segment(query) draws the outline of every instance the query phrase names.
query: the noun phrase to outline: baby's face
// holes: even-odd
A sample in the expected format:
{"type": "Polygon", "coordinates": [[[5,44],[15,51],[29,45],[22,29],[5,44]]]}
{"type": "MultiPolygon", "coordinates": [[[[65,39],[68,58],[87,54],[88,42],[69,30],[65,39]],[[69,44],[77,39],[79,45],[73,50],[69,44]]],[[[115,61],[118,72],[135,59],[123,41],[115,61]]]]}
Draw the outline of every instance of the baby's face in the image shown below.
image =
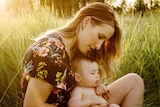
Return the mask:
{"type": "Polygon", "coordinates": [[[80,68],[81,68],[79,73],[81,77],[81,84],[86,87],[96,87],[99,83],[100,81],[99,68],[98,64],[95,62],[84,61],[79,65],[81,65],[80,68]]]}

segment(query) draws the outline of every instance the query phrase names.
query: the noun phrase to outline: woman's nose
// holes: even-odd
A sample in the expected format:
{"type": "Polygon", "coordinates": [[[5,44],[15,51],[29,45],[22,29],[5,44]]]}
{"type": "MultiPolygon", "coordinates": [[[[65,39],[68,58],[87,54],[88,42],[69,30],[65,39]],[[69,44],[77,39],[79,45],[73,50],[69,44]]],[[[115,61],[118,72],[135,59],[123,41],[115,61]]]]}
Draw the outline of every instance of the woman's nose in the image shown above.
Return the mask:
{"type": "Polygon", "coordinates": [[[94,46],[96,46],[96,50],[99,50],[101,47],[104,41],[100,41],[94,46]]]}

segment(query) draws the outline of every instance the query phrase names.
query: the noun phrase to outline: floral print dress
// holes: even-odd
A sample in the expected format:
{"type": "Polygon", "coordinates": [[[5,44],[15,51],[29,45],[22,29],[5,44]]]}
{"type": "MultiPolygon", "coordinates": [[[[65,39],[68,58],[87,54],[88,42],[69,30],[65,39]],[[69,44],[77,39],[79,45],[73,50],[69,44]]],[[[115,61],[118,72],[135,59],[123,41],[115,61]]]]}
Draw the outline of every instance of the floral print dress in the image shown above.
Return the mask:
{"type": "Polygon", "coordinates": [[[30,77],[38,78],[43,80],[53,85],[54,86],[53,90],[48,98],[46,102],[47,103],[51,104],[56,105],[59,107],[67,107],[67,103],[69,98],[70,92],[73,88],[75,83],[74,77],[70,69],[70,63],[68,55],[66,51],[65,50],[64,43],[63,45],[62,40],[58,34],[49,34],[51,35],[47,35],[46,38],[44,38],[34,43],[27,51],[24,58],[23,65],[23,71],[21,83],[21,87],[23,90],[23,96],[25,96],[25,94],[30,77]]]}

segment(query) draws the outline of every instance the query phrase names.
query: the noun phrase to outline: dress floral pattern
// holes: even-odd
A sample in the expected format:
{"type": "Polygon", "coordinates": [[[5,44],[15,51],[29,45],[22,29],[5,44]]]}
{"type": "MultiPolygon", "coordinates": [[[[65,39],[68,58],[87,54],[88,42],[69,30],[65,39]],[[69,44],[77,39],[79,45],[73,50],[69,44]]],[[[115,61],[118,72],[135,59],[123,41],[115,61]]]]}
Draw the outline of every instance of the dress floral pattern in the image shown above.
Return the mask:
{"type": "Polygon", "coordinates": [[[21,82],[21,87],[23,90],[25,96],[25,94],[29,79],[31,78],[29,77],[39,78],[46,81],[54,86],[52,93],[51,93],[46,102],[51,104],[56,105],[60,107],[67,107],[67,102],[69,98],[70,92],[73,88],[75,83],[73,74],[72,73],[70,69],[70,63],[68,55],[65,50],[64,44],[63,44],[62,40],[58,34],[49,34],[51,35],[47,35],[46,38],[40,40],[34,43],[27,51],[24,58],[23,66],[23,70],[21,82]]]}

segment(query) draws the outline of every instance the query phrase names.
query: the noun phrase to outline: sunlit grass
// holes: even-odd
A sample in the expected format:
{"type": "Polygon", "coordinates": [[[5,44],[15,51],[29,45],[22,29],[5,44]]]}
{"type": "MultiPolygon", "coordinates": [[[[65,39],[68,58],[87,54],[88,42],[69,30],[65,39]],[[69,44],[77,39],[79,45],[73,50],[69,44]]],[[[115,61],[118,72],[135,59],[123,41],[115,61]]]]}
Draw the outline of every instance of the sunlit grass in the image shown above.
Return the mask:
{"type": "Polygon", "coordinates": [[[20,95],[21,97],[20,81],[22,69],[21,71],[21,60],[25,52],[29,45],[33,42],[32,39],[37,36],[41,33],[59,26],[63,25],[66,21],[66,20],[59,19],[55,17],[53,13],[48,13],[50,12],[45,9],[41,9],[41,10],[34,12],[29,13],[23,12],[22,11],[22,15],[17,16],[11,15],[1,16],[0,19],[0,23],[1,27],[0,28],[0,85],[1,83],[0,92],[0,106],[5,107],[21,107],[22,101],[20,95]]]}
{"type": "MultiPolygon", "coordinates": [[[[41,33],[46,31],[63,25],[68,19],[59,19],[54,16],[54,13],[50,13],[47,9],[41,9],[34,12],[26,13],[28,12],[23,11],[21,15],[15,16],[8,15],[4,17],[0,15],[0,75],[0,85],[1,83],[0,92],[0,106],[5,107],[21,107],[22,101],[20,96],[21,92],[19,84],[22,70],[21,69],[21,60],[27,48],[32,42],[32,38],[36,37],[41,33]]],[[[123,30],[124,35],[123,40],[124,48],[123,46],[124,51],[124,55],[120,62],[122,62],[117,70],[118,77],[130,72],[135,72],[142,76],[144,80],[146,89],[145,94],[145,100],[144,107],[158,107],[160,100],[160,48],[159,50],[160,42],[160,21],[159,17],[160,17],[159,12],[155,13],[150,13],[147,15],[142,17],[139,15],[134,16],[134,15],[127,16],[121,15],[119,19],[123,30]]]]}
{"type": "Polygon", "coordinates": [[[145,101],[144,106],[147,107],[158,107],[160,104],[160,48],[159,50],[160,42],[160,22],[159,15],[155,13],[155,14],[150,13],[150,14],[145,13],[147,14],[146,15],[142,17],[141,15],[137,16],[123,17],[125,19],[121,20],[124,33],[123,41],[124,47],[124,55],[122,59],[121,60],[121,64],[119,67],[118,71],[119,76],[123,75],[129,72],[134,72],[139,74],[144,79],[145,85],[145,101]]]}

